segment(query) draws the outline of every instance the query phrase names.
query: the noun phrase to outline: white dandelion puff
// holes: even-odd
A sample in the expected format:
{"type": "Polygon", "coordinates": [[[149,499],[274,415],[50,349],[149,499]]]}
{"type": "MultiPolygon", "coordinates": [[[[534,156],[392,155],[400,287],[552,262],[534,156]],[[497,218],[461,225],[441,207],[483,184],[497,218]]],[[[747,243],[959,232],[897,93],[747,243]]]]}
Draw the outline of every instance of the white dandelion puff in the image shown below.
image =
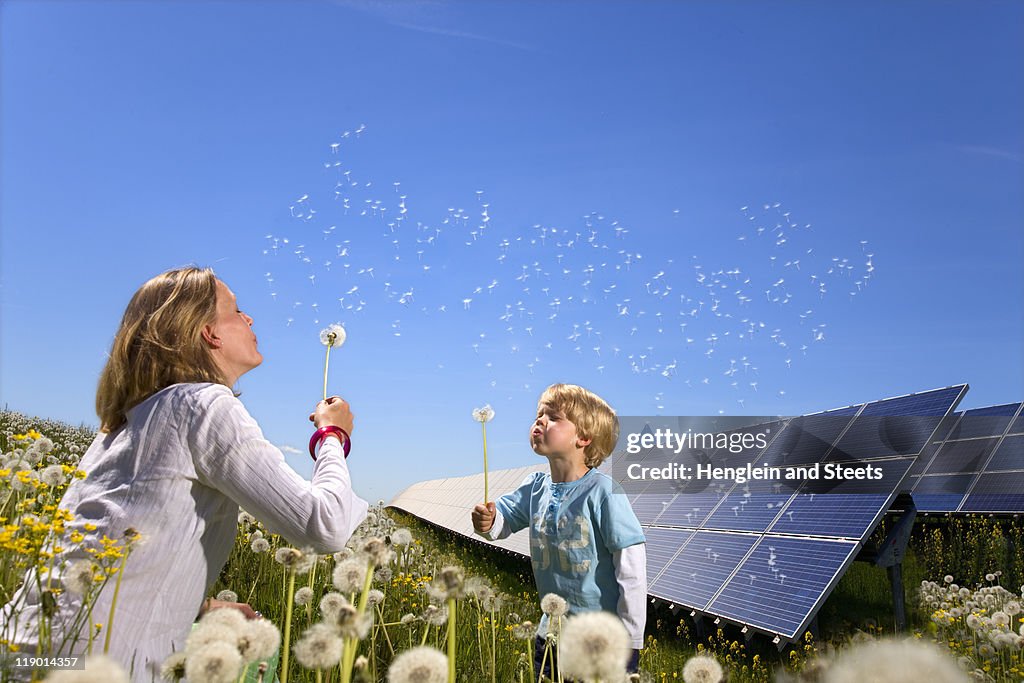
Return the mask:
{"type": "Polygon", "coordinates": [[[323,345],[330,347],[339,347],[343,345],[347,337],[346,329],[338,323],[334,323],[323,329],[320,333],[320,340],[323,345]]]}
{"type": "Polygon", "coordinates": [[[489,422],[493,419],[495,412],[491,406],[488,404],[482,407],[473,409],[472,416],[474,420],[483,423],[489,422]]]}
{"type": "Polygon", "coordinates": [[[334,570],[332,578],[333,584],[337,589],[343,593],[352,593],[361,589],[365,581],[367,569],[367,563],[363,560],[356,558],[349,558],[340,563],[334,570]]]}
{"type": "Polygon", "coordinates": [[[188,655],[185,667],[186,676],[190,683],[232,683],[238,678],[242,665],[242,658],[235,645],[227,642],[212,642],[188,655]]]}
{"type": "Polygon", "coordinates": [[[445,683],[448,679],[448,661],[446,656],[438,650],[430,647],[420,646],[403,652],[396,657],[389,668],[387,678],[388,683],[445,683]]]}
{"type": "Polygon", "coordinates": [[[95,568],[90,560],[81,560],[72,564],[66,571],[63,576],[63,582],[66,589],[70,592],[79,595],[86,595],[93,584],[95,568]]]}
{"type": "Polygon", "coordinates": [[[321,613],[325,621],[330,622],[337,622],[338,613],[343,606],[349,604],[348,599],[340,593],[332,591],[325,594],[320,600],[319,607],[321,613]]]}
{"type": "Polygon", "coordinates": [[[719,683],[723,677],[723,669],[716,659],[707,655],[698,655],[689,659],[685,664],[682,672],[684,683],[719,683]]]}
{"type": "Polygon", "coordinates": [[[338,664],[342,656],[343,642],[334,628],[322,623],[317,623],[305,631],[293,648],[296,659],[301,666],[308,669],[329,669],[338,664]]]}
{"type": "Polygon", "coordinates": [[[310,603],[313,597],[313,591],[311,587],[306,586],[298,589],[294,595],[294,601],[296,605],[304,606],[310,603]]]}
{"type": "Polygon", "coordinates": [[[563,629],[559,646],[559,658],[560,668],[567,676],[588,680],[622,680],[631,651],[628,633],[618,616],[607,612],[588,612],[568,619],[563,629]]]}
{"type": "Polygon", "coordinates": [[[237,603],[239,599],[237,594],[233,591],[229,590],[221,590],[216,596],[217,600],[226,602],[237,603]]]}
{"type": "Polygon", "coordinates": [[[883,671],[885,680],[900,681],[906,683],[962,683],[964,679],[955,660],[935,645],[918,639],[869,641],[853,646],[838,655],[829,672],[828,683],[853,683],[879,679],[883,671]]]}
{"type": "Polygon", "coordinates": [[[541,599],[541,607],[543,612],[552,618],[559,618],[563,616],[567,613],[568,609],[567,603],[565,599],[558,595],[553,593],[548,593],[541,599]]]}
{"type": "Polygon", "coordinates": [[[257,554],[268,552],[270,548],[269,542],[264,538],[257,538],[252,541],[250,546],[252,551],[257,554]]]}
{"type": "Polygon", "coordinates": [[[62,466],[58,464],[47,466],[40,474],[40,481],[41,481],[51,487],[57,487],[64,483],[66,479],[62,466]]]}

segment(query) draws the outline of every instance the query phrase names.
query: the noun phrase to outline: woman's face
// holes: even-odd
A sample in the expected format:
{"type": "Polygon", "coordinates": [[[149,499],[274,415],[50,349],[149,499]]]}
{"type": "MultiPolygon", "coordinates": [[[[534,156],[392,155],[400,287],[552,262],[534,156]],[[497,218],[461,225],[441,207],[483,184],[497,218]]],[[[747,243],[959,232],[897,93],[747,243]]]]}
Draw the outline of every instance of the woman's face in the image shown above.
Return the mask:
{"type": "Polygon", "coordinates": [[[236,297],[223,281],[217,280],[216,307],[216,318],[214,324],[204,327],[203,334],[218,365],[224,373],[229,385],[233,385],[240,376],[261,364],[263,355],[258,351],[256,337],[252,330],[253,319],[238,308],[236,297]]]}

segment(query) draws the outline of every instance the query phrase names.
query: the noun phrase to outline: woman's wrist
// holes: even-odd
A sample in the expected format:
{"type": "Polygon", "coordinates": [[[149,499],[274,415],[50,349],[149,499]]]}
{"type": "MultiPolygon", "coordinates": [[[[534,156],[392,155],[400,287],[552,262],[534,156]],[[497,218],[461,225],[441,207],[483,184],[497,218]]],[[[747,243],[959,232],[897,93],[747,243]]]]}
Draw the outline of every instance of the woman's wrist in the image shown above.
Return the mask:
{"type": "Polygon", "coordinates": [[[309,443],[309,452],[314,461],[316,460],[316,449],[322,445],[325,439],[329,436],[334,436],[338,438],[341,443],[343,449],[344,457],[347,458],[349,454],[351,446],[351,439],[347,431],[336,425],[326,425],[317,429],[312,436],[309,443]]]}

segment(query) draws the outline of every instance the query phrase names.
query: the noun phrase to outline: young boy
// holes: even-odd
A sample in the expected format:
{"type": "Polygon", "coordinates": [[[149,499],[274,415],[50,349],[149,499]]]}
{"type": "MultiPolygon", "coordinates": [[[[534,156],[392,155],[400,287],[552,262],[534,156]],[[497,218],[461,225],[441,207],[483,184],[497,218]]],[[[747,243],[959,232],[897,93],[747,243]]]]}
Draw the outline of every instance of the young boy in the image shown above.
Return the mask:
{"type": "MultiPolygon", "coordinates": [[[[634,649],[628,670],[635,674],[645,627],[647,587],[644,533],[625,495],[611,478],[595,469],[611,453],[619,434],[616,414],[602,398],[577,385],[555,384],[547,388],[538,401],[537,417],[531,428],[530,441],[533,451],[549,460],[550,474],[539,472],[529,476],[519,488],[495,501],[476,505],[471,515],[476,532],[490,540],[500,539],[529,526],[532,568],[540,597],[552,592],[566,599],[570,614],[601,610],[618,614],[627,629],[634,649]]],[[[538,632],[545,635],[549,629],[547,615],[543,616],[538,632]]],[[[544,644],[538,636],[538,663],[544,644]]]]}

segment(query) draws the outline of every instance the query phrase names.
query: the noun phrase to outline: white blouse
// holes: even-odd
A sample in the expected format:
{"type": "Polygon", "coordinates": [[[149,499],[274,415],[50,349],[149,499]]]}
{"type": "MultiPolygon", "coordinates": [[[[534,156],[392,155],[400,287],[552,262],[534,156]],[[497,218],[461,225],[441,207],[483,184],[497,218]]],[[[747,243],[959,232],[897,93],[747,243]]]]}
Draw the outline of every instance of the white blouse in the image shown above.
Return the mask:
{"type": "MultiPolygon", "coordinates": [[[[354,493],[339,439],[325,439],[309,483],[287,464],[280,450],[264,438],[259,426],[227,386],[208,383],[172,384],[128,411],[127,424],[110,434],[99,433],[79,465],[89,476],[69,486],[60,505],[75,516],[70,526],[87,536],[82,546],[96,545],[103,534],[120,541],[126,528],[134,528],[141,536],[126,563],[115,613],[110,655],[132,671],[132,681],[159,680],[159,664],[174,651],[180,651],[206,593],[215,582],[232,549],[236,534],[239,505],[296,547],[309,546],[321,554],[340,550],[366,515],[368,504],[354,493]],[[93,533],[83,530],[86,522],[97,525],[93,533]]],[[[30,650],[37,641],[36,622],[40,602],[33,580],[28,580],[3,611],[4,622],[9,622],[11,606],[21,599],[14,640],[30,650]]],[[[53,618],[55,643],[60,642],[61,627],[77,612],[76,596],[66,591],[59,596],[59,613],[53,618]]],[[[100,594],[92,611],[92,621],[103,623],[105,632],[113,590],[112,579],[100,594]]],[[[69,564],[87,556],[79,546],[62,554],[69,564]]],[[[64,652],[78,655],[86,650],[83,640],[64,652]]],[[[102,652],[102,630],[93,650],[102,652]]]]}

